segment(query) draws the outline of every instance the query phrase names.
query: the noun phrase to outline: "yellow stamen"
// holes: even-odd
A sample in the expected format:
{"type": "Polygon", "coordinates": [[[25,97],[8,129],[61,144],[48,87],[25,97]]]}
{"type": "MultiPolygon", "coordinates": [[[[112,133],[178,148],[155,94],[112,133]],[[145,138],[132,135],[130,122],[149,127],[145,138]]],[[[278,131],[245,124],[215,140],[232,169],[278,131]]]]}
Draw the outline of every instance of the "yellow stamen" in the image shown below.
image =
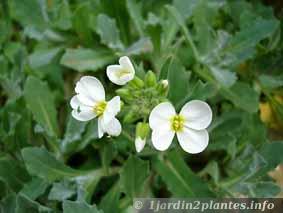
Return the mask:
{"type": "Polygon", "coordinates": [[[123,76],[132,73],[127,69],[123,69],[119,70],[117,73],[116,71],[116,75],[119,79],[120,78],[123,76]]]}
{"type": "Polygon", "coordinates": [[[176,115],[172,117],[171,120],[171,127],[173,131],[178,132],[182,131],[184,127],[184,123],[185,119],[180,115],[176,115]]]}
{"type": "Polygon", "coordinates": [[[102,101],[98,103],[93,107],[93,110],[98,117],[102,115],[104,112],[106,108],[107,104],[107,102],[103,101],[102,101]]]}

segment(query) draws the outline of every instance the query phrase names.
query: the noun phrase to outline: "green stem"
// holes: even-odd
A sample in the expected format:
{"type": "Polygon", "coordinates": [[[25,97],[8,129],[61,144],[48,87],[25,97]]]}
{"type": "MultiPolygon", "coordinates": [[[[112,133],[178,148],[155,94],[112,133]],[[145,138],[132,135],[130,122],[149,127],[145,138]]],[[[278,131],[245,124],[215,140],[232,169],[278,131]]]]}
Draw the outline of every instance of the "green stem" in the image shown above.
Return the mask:
{"type": "Polygon", "coordinates": [[[177,12],[175,8],[169,6],[168,9],[171,14],[174,18],[177,23],[181,28],[181,30],[182,30],[186,40],[192,49],[195,60],[199,63],[201,62],[200,58],[199,53],[194,42],[190,33],[186,26],[184,21],[180,14],[177,12]]]}
{"type": "Polygon", "coordinates": [[[124,135],[128,140],[133,141],[134,141],[134,139],[129,133],[124,130],[122,132],[123,137],[124,135]]]}
{"type": "Polygon", "coordinates": [[[199,53],[194,42],[190,33],[187,28],[186,29],[183,25],[182,28],[182,29],[185,36],[185,38],[189,45],[191,46],[195,60],[199,63],[200,63],[200,58],[199,53]]]}
{"type": "Polygon", "coordinates": [[[45,137],[48,145],[50,149],[54,152],[57,159],[62,159],[62,154],[59,147],[58,143],[55,141],[57,140],[51,137],[47,136],[45,137]]]}
{"type": "Polygon", "coordinates": [[[242,177],[242,175],[239,175],[235,177],[230,179],[230,180],[219,183],[219,184],[218,186],[222,188],[226,188],[226,189],[230,187],[232,185],[239,181],[242,177]]]}

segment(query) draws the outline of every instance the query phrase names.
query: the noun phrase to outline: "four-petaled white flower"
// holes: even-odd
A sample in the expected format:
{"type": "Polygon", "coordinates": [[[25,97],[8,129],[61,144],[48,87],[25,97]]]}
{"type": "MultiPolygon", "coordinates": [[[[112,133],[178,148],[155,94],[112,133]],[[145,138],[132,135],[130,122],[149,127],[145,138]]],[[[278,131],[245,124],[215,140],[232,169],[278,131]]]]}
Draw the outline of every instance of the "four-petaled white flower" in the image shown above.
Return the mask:
{"type": "Polygon", "coordinates": [[[162,103],[156,106],[152,111],[149,118],[149,124],[152,130],[152,143],[154,147],[158,150],[163,151],[168,149],[174,137],[175,133],[177,134],[177,138],[181,147],[182,147],[184,151],[194,154],[202,152],[208,145],[209,137],[208,133],[206,129],[212,121],[212,111],[209,105],[202,101],[197,100],[193,100],[185,104],[178,115],[171,103],[167,102],[162,103]]]}
{"type": "Polygon", "coordinates": [[[80,121],[88,121],[98,116],[98,133],[99,139],[106,133],[112,136],[118,136],[121,132],[121,125],[119,121],[115,116],[117,115],[120,110],[120,97],[116,96],[107,102],[105,99],[105,91],[103,86],[97,78],[89,76],[83,76],[77,83],[75,89],[76,95],[71,99],[70,103],[72,108],[73,108],[72,115],[74,118],[80,121]]]}
{"type": "Polygon", "coordinates": [[[119,59],[119,65],[109,65],[107,68],[106,72],[108,77],[110,81],[118,85],[125,85],[125,84],[133,79],[135,75],[135,71],[133,66],[130,60],[127,56],[124,56],[119,59]]]}

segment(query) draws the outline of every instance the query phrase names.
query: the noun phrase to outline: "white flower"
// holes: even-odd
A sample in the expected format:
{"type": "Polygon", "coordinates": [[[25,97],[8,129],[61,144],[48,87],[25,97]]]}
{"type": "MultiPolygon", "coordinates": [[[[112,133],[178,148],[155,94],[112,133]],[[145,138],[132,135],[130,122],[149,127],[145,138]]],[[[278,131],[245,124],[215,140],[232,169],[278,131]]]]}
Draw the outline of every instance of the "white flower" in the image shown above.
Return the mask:
{"type": "Polygon", "coordinates": [[[209,137],[208,133],[206,129],[212,121],[212,111],[208,104],[202,101],[197,100],[193,100],[185,104],[178,115],[171,103],[167,102],[162,103],[156,106],[152,111],[149,118],[149,124],[152,130],[152,143],[154,147],[158,150],[163,151],[167,149],[170,145],[176,132],[177,138],[181,147],[182,147],[184,151],[194,154],[202,152],[208,145],[209,137]]]}
{"type": "Polygon", "coordinates": [[[109,65],[107,68],[107,75],[109,79],[109,80],[118,85],[125,85],[125,84],[133,79],[135,75],[135,71],[133,66],[130,60],[127,56],[124,56],[119,59],[119,65],[109,65]]]}
{"type": "Polygon", "coordinates": [[[138,153],[142,151],[146,143],[146,139],[142,139],[141,137],[137,137],[135,140],[135,146],[136,150],[138,153]]]}
{"type": "Polygon", "coordinates": [[[83,76],[77,83],[75,89],[76,95],[71,99],[70,104],[73,110],[71,115],[76,119],[80,121],[88,121],[98,116],[98,133],[99,139],[106,133],[113,136],[118,136],[121,132],[121,125],[119,121],[115,117],[120,110],[120,97],[116,96],[107,102],[105,99],[105,93],[104,88],[100,81],[97,78],[89,76],[83,76]]]}

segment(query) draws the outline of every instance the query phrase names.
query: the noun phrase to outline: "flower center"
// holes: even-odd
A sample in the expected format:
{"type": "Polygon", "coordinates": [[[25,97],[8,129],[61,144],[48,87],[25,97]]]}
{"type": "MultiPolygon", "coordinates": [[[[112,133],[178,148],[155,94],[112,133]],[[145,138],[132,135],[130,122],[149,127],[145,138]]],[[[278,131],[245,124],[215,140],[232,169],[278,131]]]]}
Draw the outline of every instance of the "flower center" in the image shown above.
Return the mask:
{"type": "Polygon", "coordinates": [[[98,117],[102,115],[104,112],[106,108],[107,104],[107,103],[106,101],[102,101],[98,103],[93,107],[93,110],[96,114],[98,117]]]}
{"type": "Polygon", "coordinates": [[[172,117],[171,120],[171,126],[172,130],[176,131],[174,132],[179,132],[183,130],[184,126],[184,121],[185,121],[183,117],[180,115],[176,115],[172,117]]]}
{"type": "Polygon", "coordinates": [[[130,74],[130,71],[127,69],[120,69],[117,73],[116,71],[116,76],[119,78],[123,77],[125,75],[130,74]]]}

